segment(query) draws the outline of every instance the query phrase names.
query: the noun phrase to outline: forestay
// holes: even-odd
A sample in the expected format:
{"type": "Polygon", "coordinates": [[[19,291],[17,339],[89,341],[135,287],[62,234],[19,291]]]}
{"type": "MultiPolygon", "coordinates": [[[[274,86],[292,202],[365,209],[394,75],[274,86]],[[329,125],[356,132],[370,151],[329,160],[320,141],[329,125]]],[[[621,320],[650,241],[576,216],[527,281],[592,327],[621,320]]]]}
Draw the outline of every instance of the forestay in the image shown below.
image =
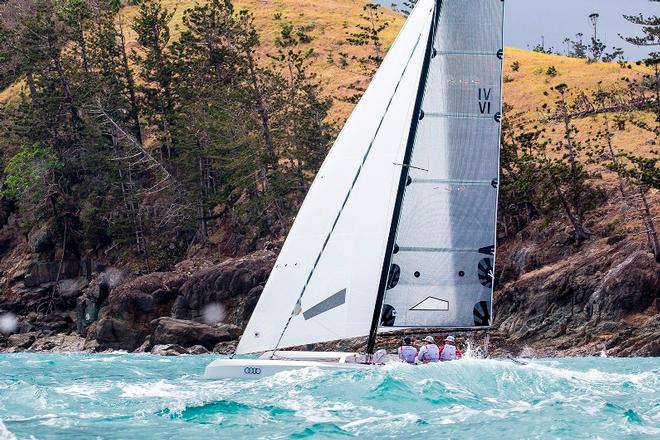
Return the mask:
{"type": "Polygon", "coordinates": [[[440,13],[418,122],[411,148],[411,158],[403,188],[403,196],[396,231],[380,324],[385,327],[430,327],[463,328],[488,327],[491,321],[492,286],[495,249],[497,196],[499,179],[499,147],[501,108],[503,2],[499,0],[440,0],[440,13]]]}
{"type": "Polygon", "coordinates": [[[427,42],[433,19],[434,0],[420,0],[394,43],[375,77],[343,129],[320,170],[303,204],[237,349],[238,354],[264,351],[324,341],[368,335],[370,329],[384,260],[401,170],[401,164],[406,148],[427,42]]]}

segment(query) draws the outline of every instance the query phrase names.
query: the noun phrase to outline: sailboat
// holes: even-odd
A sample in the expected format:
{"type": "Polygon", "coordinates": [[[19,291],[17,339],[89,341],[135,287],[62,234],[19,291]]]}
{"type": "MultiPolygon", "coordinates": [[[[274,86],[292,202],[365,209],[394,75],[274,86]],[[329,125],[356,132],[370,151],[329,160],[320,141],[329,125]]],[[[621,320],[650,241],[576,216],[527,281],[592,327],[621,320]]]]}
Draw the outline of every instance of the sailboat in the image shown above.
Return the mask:
{"type": "Polygon", "coordinates": [[[242,358],[218,359],[206,367],[205,378],[257,378],[285,371],[313,366],[330,369],[373,368],[377,335],[429,328],[472,331],[487,330],[492,322],[493,271],[496,249],[496,223],[499,176],[504,4],[502,0],[419,0],[369,86],[346,123],[320,169],[302,205],[235,353],[239,355],[263,353],[259,359],[242,358]],[[283,351],[288,348],[366,336],[366,353],[283,351]]]}

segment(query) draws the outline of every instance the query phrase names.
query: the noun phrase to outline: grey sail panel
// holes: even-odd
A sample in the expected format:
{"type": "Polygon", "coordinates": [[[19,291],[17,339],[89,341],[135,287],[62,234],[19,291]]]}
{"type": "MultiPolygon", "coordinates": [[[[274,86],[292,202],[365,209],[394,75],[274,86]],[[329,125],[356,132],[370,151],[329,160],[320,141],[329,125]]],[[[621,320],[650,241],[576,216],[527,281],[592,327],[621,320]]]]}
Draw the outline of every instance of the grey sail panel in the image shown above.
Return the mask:
{"type": "Polygon", "coordinates": [[[420,117],[416,133],[396,234],[381,322],[382,327],[429,327],[462,328],[487,327],[491,322],[492,284],[496,230],[497,190],[499,178],[499,147],[501,100],[503,2],[499,0],[445,0],[440,2],[440,14],[434,41],[434,55],[430,63],[420,117]]]}

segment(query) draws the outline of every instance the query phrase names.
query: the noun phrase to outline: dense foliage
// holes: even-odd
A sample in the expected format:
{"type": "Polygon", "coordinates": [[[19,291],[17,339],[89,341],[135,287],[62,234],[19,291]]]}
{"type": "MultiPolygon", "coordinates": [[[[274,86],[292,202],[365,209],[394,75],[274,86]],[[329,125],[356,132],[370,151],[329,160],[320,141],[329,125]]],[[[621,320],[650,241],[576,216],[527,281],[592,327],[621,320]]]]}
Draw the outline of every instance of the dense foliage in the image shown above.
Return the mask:
{"type": "Polygon", "coordinates": [[[260,41],[249,11],[236,11],[229,0],[208,0],[185,11],[178,38],[171,36],[172,13],[156,0],[140,0],[138,14],[130,21],[121,15],[120,3],[91,0],[11,0],[2,6],[0,33],[6,40],[0,53],[0,84],[25,81],[19,104],[6,105],[0,117],[1,144],[4,166],[3,197],[17,201],[27,231],[36,223],[52,223],[62,241],[67,226],[71,250],[84,243],[94,250],[112,244],[138,257],[144,270],[169,265],[196,244],[203,244],[209,238],[209,221],[224,214],[232,232],[248,241],[283,233],[333,139],[334,128],[326,122],[331,102],[323,96],[309,66],[313,53],[312,38],[279,16],[281,35],[276,39],[277,53],[259,57],[260,41]],[[126,35],[129,30],[136,32],[138,48],[127,50],[126,35]]]}

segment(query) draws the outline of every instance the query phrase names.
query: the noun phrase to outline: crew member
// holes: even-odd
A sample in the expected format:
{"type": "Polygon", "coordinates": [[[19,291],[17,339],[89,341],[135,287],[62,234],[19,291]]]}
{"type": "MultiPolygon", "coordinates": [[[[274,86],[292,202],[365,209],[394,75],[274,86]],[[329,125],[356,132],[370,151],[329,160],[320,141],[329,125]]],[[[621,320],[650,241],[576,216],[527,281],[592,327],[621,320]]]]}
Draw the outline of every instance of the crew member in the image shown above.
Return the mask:
{"type": "Polygon", "coordinates": [[[462,352],[455,345],[455,340],[454,336],[450,335],[445,338],[444,345],[440,349],[440,361],[449,361],[456,360],[462,358],[462,352]]]}
{"type": "Polygon", "coordinates": [[[430,336],[425,337],[424,340],[426,344],[420,348],[419,352],[418,359],[421,363],[437,362],[439,361],[439,347],[436,345],[433,337],[429,335],[430,336]]]}
{"type": "Polygon", "coordinates": [[[410,364],[414,364],[416,359],[417,354],[417,350],[413,345],[412,347],[412,342],[411,337],[407,336],[403,340],[403,345],[398,349],[398,353],[399,359],[405,362],[410,364]]]}

